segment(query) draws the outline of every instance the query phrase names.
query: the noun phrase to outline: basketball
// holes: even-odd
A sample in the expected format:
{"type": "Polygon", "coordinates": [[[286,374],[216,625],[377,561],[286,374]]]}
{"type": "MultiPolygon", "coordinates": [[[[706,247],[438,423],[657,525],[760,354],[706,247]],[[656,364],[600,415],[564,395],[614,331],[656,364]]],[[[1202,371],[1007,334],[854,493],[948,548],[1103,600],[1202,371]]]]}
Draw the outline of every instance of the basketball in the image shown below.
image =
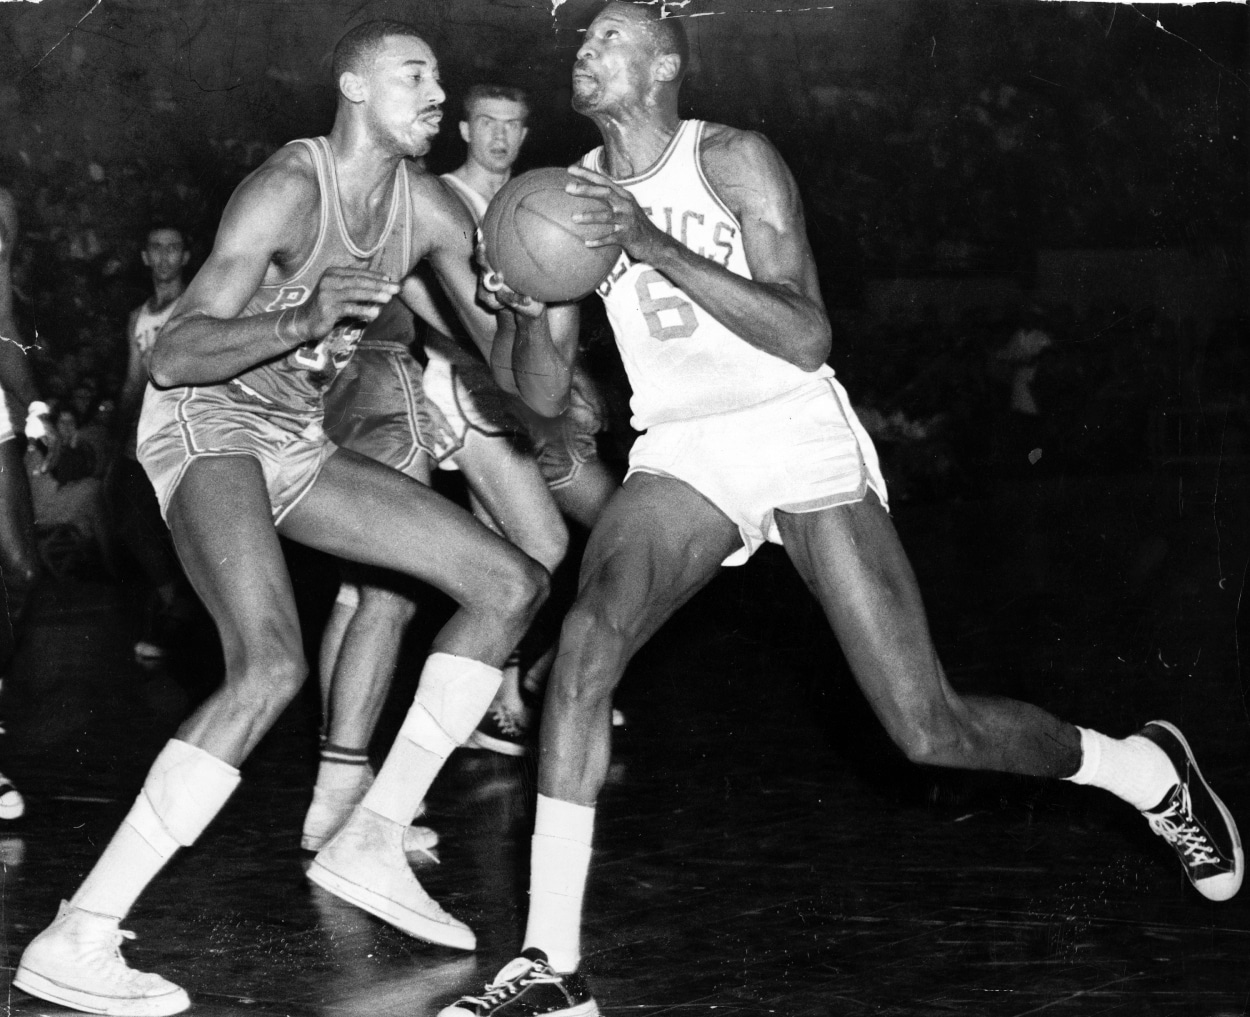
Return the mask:
{"type": "Polygon", "coordinates": [[[616,263],[622,250],[618,245],[587,248],[583,241],[608,236],[613,232],[609,224],[580,224],[573,221],[574,213],[607,207],[597,199],[571,195],[564,190],[567,183],[576,179],[560,166],[530,170],[507,183],[489,204],[482,225],[487,261],[513,291],[543,302],[558,302],[579,299],[594,290],[616,263]]]}

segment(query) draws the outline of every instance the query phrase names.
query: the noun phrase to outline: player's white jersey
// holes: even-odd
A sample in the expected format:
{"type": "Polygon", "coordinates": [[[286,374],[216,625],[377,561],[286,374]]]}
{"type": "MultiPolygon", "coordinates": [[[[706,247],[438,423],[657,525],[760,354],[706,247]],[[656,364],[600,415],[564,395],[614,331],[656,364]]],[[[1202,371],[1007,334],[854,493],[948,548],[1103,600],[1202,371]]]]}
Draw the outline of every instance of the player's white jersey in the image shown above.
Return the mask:
{"type": "Polygon", "coordinates": [[[148,309],[148,301],[143,304],[136,315],[132,337],[133,346],[146,372],[150,366],[151,353],[160,331],[169,320],[177,303],[175,299],[159,311],[153,312],[148,309]]]}
{"type": "MultiPolygon", "coordinates": [[[[818,376],[833,374],[826,366],[814,374],[748,344],[715,319],[658,271],[623,254],[599,288],[633,389],[631,404],[634,428],[640,431],[664,422],[689,419],[752,406],[792,390],[818,376]]],[[[642,175],[616,181],[631,193],[654,224],[692,250],[743,277],[752,278],[743,248],[741,224],[715,193],[702,170],[698,155],[705,122],[683,120],[661,158],[642,175]]],[[[582,165],[604,173],[602,146],[583,157],[582,165]]]]}
{"type": "Polygon", "coordinates": [[[480,226],[485,215],[489,203],[486,198],[459,179],[454,173],[449,172],[440,175],[440,179],[450,187],[468,209],[474,219],[475,225],[480,226]]]}

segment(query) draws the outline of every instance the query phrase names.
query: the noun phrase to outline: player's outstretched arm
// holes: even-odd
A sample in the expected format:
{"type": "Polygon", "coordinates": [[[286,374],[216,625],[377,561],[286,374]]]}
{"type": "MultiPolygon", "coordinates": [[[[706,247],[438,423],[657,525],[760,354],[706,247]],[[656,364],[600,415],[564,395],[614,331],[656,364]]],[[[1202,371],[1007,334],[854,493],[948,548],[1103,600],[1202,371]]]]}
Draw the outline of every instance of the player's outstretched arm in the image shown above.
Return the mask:
{"type": "Polygon", "coordinates": [[[344,317],[372,321],[400,287],[379,273],[357,269],[327,269],[306,301],[296,308],[238,317],[272,265],[288,263],[308,255],[305,247],[315,233],[318,211],[317,186],[307,156],[283,150],[242,183],[227,204],[211,254],[180,300],[178,311],[162,331],[153,351],[149,372],[158,386],[221,383],[260,363],[282,355],[294,347],[323,338],[344,317]]]}
{"type": "Polygon", "coordinates": [[[749,344],[812,372],[821,367],[829,353],[831,330],[820,293],[814,261],[806,235],[802,205],[794,179],[771,143],[760,134],[709,124],[702,147],[703,169],[714,189],[741,224],[745,256],[753,278],[749,280],[696,253],[654,225],[624,188],[607,178],[580,167],[570,167],[569,172],[585,181],[568,187],[570,192],[599,198],[611,208],[577,215],[578,222],[614,224],[615,232],[601,242],[587,241],[588,246],[619,243],[631,257],[659,270],[706,311],[749,344]]]}
{"type": "Polygon", "coordinates": [[[415,216],[427,241],[424,253],[459,320],[486,361],[490,364],[496,355],[495,345],[502,315],[478,301],[478,281],[474,263],[474,242],[476,226],[464,205],[437,176],[411,171],[410,182],[413,192],[415,216]]]}
{"type": "Polygon", "coordinates": [[[516,329],[511,356],[512,376],[519,395],[535,412],[548,417],[559,416],[568,407],[577,355],[580,324],[580,310],[576,303],[541,306],[529,301],[529,307],[516,312],[516,329]],[[542,308],[540,314],[533,313],[535,306],[542,308]]]}

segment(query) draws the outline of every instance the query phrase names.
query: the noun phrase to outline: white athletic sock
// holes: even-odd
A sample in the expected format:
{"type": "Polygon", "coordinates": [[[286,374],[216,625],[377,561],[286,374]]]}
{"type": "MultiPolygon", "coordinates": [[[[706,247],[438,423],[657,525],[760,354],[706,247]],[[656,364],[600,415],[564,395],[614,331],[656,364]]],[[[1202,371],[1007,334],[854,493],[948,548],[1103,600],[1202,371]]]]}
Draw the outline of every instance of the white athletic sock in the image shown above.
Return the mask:
{"type": "Polygon", "coordinates": [[[433,653],[425,662],[414,702],[382,767],[362,802],[364,807],[403,826],[410,824],[435,777],[452,751],[470,735],[488,708],[501,680],[500,669],[472,659],[444,653],[433,653]]]}
{"type": "Polygon", "coordinates": [[[321,747],[316,783],[316,787],[324,791],[351,791],[369,782],[370,775],[367,752],[362,749],[349,749],[327,742],[321,747]]]}
{"type": "Polygon", "coordinates": [[[123,919],[143,890],[180,846],[190,846],[217,814],[240,782],[236,768],[191,744],[176,739],[169,741],[155,760],[135,804],[70,903],[74,907],[100,915],[123,919]]]}
{"type": "Polygon", "coordinates": [[[1123,739],[1114,739],[1093,730],[1077,727],[1081,737],[1082,761],[1078,771],[1066,779],[1077,784],[1090,785],[1108,790],[1139,810],[1146,810],[1157,806],[1179,781],[1179,777],[1167,754],[1152,741],[1137,734],[1123,739]]]}
{"type": "Polygon", "coordinates": [[[580,929],[582,904],[591,855],[595,809],[538,794],[535,833],[532,839],[530,899],[524,948],[537,947],[545,952],[553,968],[559,972],[575,972],[580,962],[580,929]]]}

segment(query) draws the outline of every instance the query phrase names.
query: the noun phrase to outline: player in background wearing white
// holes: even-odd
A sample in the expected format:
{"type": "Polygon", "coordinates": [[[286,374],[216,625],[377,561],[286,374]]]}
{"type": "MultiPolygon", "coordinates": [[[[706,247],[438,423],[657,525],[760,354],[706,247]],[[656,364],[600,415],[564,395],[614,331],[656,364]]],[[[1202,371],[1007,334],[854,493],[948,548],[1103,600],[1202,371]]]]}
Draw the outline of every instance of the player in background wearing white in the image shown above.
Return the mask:
{"type": "MultiPolygon", "coordinates": [[[[387,570],[344,564],[343,578],[323,634],[319,652],[319,677],[322,707],[322,733],[318,769],[312,800],[302,825],[301,848],[317,852],[342,825],[375,780],[368,753],[372,735],[391,685],[403,636],[416,610],[414,582],[387,570]]],[[[421,365],[410,350],[417,337],[412,315],[400,300],[392,300],[381,315],[364,330],[355,355],[325,395],[326,431],[334,443],[387,465],[428,487],[434,462],[453,445],[449,427],[424,397],[421,365]]],[[[438,842],[436,831],[426,826],[410,826],[404,833],[405,853],[428,853],[438,842]]]]}
{"type": "MultiPolygon", "coordinates": [[[[485,364],[436,327],[427,332],[425,345],[428,361],[425,376],[426,395],[450,423],[461,443],[456,452],[440,461],[440,469],[459,469],[465,476],[476,515],[553,571],[565,557],[568,535],[560,512],[589,529],[619,484],[598,456],[595,435],[601,428],[602,406],[593,382],[580,365],[576,366],[569,409],[557,419],[545,419],[499,388],[485,364]]],[[[528,132],[529,102],[521,88],[478,83],[466,93],[459,130],[467,148],[465,162],[441,178],[463,202],[479,226],[490,201],[509,180],[528,132]]],[[[511,661],[496,699],[467,744],[516,755],[525,752],[531,720],[522,693],[521,663],[511,661]]],[[[552,664],[555,646],[539,645],[524,664],[524,683],[531,693],[540,689],[552,664]]],[[[530,642],[546,642],[541,631],[530,642]]]]}
{"type": "MultiPolygon", "coordinates": [[[[17,644],[22,616],[40,571],[35,541],[30,485],[25,469],[23,441],[19,440],[24,429],[29,440],[40,440],[48,447],[56,442],[47,404],[41,400],[27,353],[19,333],[13,307],[12,261],[20,230],[16,204],[8,190],[0,187],[0,581],[3,615],[0,619],[0,687],[17,644]]],[[[26,807],[21,794],[8,778],[0,773],[0,819],[19,819],[26,807]]]]}
{"type": "Polygon", "coordinates": [[[474,933],[425,894],[403,854],[403,835],[442,763],[476,726],[498,687],[501,666],[528,628],[548,589],[543,569],[455,505],[397,471],[331,444],[324,434],[323,392],[351,356],[366,323],[377,318],[417,263],[428,259],[469,335],[489,356],[497,321],[477,303],[469,216],[441,185],[406,162],[427,152],[442,119],[437,59],[411,25],[371,21],[349,31],[334,49],[337,112],[330,135],[286,144],[240,184],[226,207],[212,251],[156,342],[140,425],[139,456],[159,494],[182,564],[218,627],[226,662],[225,682],[192,714],[158,756],[130,813],[76,893],[24,952],[13,985],[63,1006],[120,1015],[172,1014],[189,1007],[187,992],[158,975],[134,971],[122,959],[120,921],[178,848],[192,845],[238,786],[238,767],[301,688],[307,674],[294,598],[278,535],[363,564],[390,568],[447,592],[459,608],[435,639],[414,702],[376,779],[345,825],[314,859],[307,875],[320,886],[420,938],[465,950],[475,947],[474,933]]]}
{"type": "MultiPolygon", "coordinates": [[[[672,613],[712,578],[720,564],[740,563],[765,539],[780,543],[819,602],[869,703],[898,747],[916,763],[1060,778],[1104,788],[1135,807],[1173,848],[1198,892],[1215,901],[1231,898],[1243,881],[1244,859],[1232,817],[1205,783],[1181,734],[1166,722],[1150,722],[1139,734],[1118,740],[1059,720],[1036,707],[1004,698],[960,695],[949,685],[930,638],[919,590],[889,517],[875,453],[828,365],[831,337],[795,182],[771,144],[759,134],[678,117],[678,91],[689,53],[679,19],[663,18],[650,6],[612,2],[589,25],[572,72],[573,106],[598,126],[604,143],[582,161],[569,192],[602,199],[608,208],[578,215],[578,222],[610,224],[624,254],[600,289],[631,381],[635,427],[646,432],[631,450],[631,472],[595,527],[584,559],[579,596],[566,619],[542,717],[538,807],[531,859],[530,905],[523,952],[483,992],[447,1007],[440,1017],[590,1017],[599,1011],[579,972],[581,909],[597,798],[608,770],[611,697],[631,657],[672,613]]],[[[501,290],[518,312],[513,384],[534,407],[551,414],[565,405],[577,308],[546,308],[501,290]]]]}
{"type": "Polygon", "coordinates": [[[185,289],[184,272],[191,255],[184,232],[173,225],[157,224],[148,229],[141,257],[150,274],[154,294],[130,314],[127,326],[127,367],[117,406],[126,430],[121,454],[118,458],[113,477],[118,536],[139,565],[150,586],[152,599],[145,612],[144,630],[134,648],[137,663],[153,666],[165,659],[173,618],[185,616],[189,607],[182,572],[173,553],[154,490],[137,457],[138,418],[147,381],[152,351],[159,333],[171,316],[176,302],[185,289]]]}
{"type": "MultiPolygon", "coordinates": [[[[568,535],[533,459],[515,448],[522,431],[514,406],[506,405],[482,357],[465,349],[455,339],[426,278],[406,278],[400,293],[412,314],[396,301],[366,330],[354,359],[326,396],[327,429],[335,442],[393,467],[428,486],[433,465],[464,470],[476,516],[497,532],[501,532],[550,571],[561,563],[568,535]],[[428,393],[430,377],[411,352],[416,335],[412,313],[421,319],[439,350],[433,374],[446,391],[441,407],[428,393]],[[474,380],[473,393],[454,390],[453,374],[474,380]]],[[[370,740],[391,686],[403,636],[416,611],[415,589],[399,580],[353,568],[344,575],[318,651],[324,730],[313,797],[302,827],[301,847],[317,851],[365,794],[373,778],[367,759],[370,740]]],[[[520,696],[515,658],[506,663],[498,695],[468,743],[510,754],[524,753],[526,708],[520,696]]],[[[509,168],[519,152],[527,106],[508,100],[501,161],[509,168]]],[[[414,826],[404,835],[408,851],[427,851],[437,843],[437,833],[426,826],[414,826]]],[[[498,151],[501,134],[478,130],[482,146],[498,151]]]]}

